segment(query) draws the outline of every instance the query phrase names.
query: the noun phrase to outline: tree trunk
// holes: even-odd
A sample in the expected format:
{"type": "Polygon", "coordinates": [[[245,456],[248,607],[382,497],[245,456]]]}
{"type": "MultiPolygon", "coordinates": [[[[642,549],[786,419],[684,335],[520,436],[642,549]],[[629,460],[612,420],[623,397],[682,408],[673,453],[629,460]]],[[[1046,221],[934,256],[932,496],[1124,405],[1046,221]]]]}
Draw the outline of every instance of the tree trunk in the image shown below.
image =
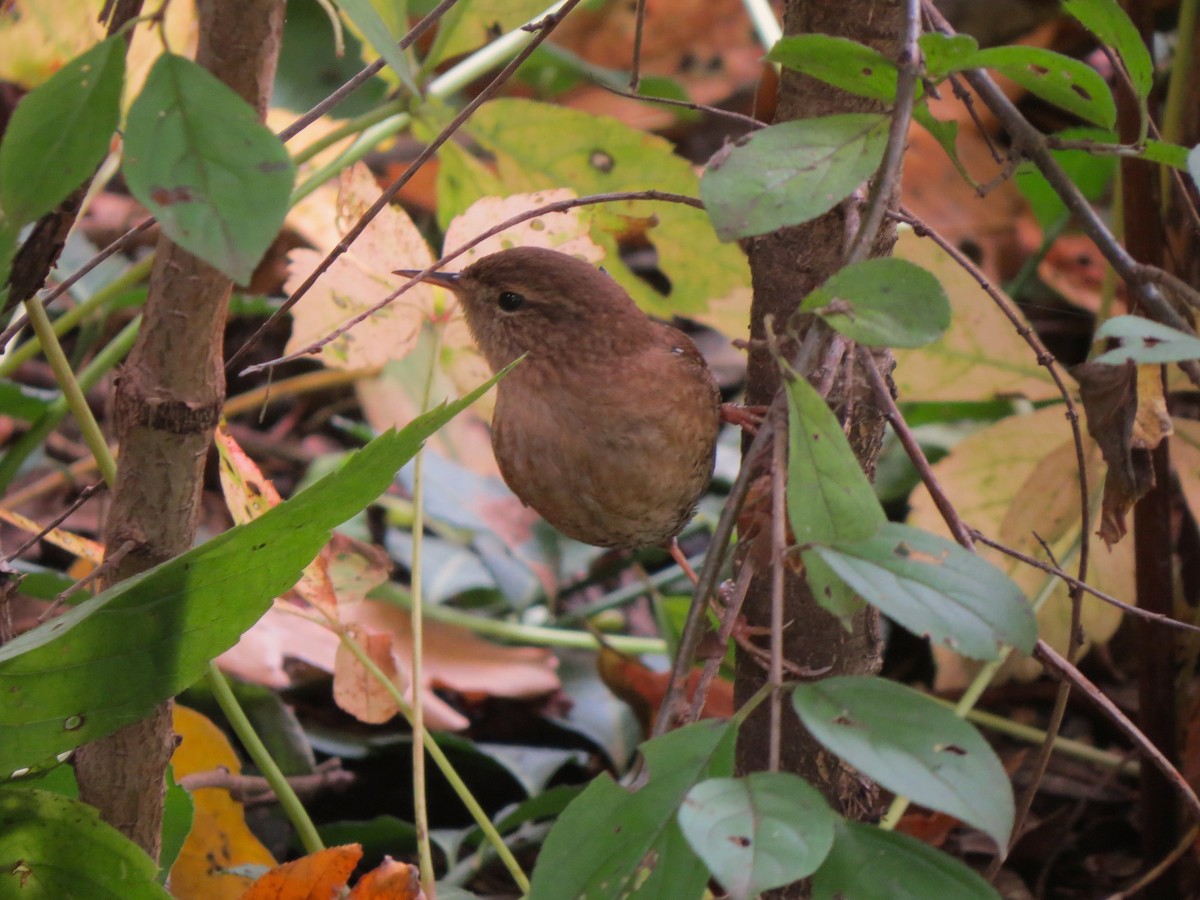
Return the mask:
{"type": "MultiPolygon", "coordinates": [[[[118,479],[106,527],[106,554],[133,546],[111,573],[110,582],[120,581],[181,554],[192,547],[199,510],[205,462],[225,396],[223,333],[231,284],[229,279],[161,236],[138,341],[114,386],[113,408],[120,451],[118,479]]],[[[79,749],[75,763],[82,799],[98,808],[103,818],[131,838],[156,859],[159,853],[165,770],[175,744],[169,700],[145,720],[79,749]]],[[[284,15],[284,0],[199,0],[200,42],[196,59],[264,115],[278,58],[284,15]]]]}
{"type": "MultiPolygon", "coordinates": [[[[751,338],[763,339],[770,316],[780,337],[803,297],[842,266],[847,224],[841,207],[813,221],[751,240],[748,245],[754,292],[751,319],[751,338]]],[[[850,631],[816,604],[803,578],[788,570],[785,579],[784,658],[812,670],[830,667],[826,675],[873,674],[881,667],[878,613],[870,607],[854,617],[850,631]]],[[[835,809],[854,819],[870,819],[877,815],[876,789],[812,740],[788,705],[784,704],[780,769],[798,774],[822,791],[835,809]]],[[[900,3],[856,0],[835,4],[814,0],[789,0],[785,17],[785,34],[820,33],[849,37],[873,47],[895,60],[903,22],[900,3]]],[[[873,473],[884,430],[883,415],[874,402],[864,376],[845,378],[838,374],[829,397],[842,418],[853,450],[869,475],[873,473]]],[[[780,84],[776,121],[851,112],[885,112],[878,103],[853,96],[793,72],[785,71],[780,84]]],[[[736,763],[741,774],[768,767],[769,715],[764,703],[740,730],[736,763]]],[[[780,368],[766,350],[752,351],[748,368],[748,403],[769,404],[781,384],[780,368]]],[[[751,582],[744,609],[749,627],[769,626],[771,598],[770,573],[763,567],[751,582]]],[[[739,652],[736,670],[736,693],[739,703],[749,699],[768,679],[760,662],[739,652]]],[[[885,255],[894,242],[894,229],[886,225],[876,240],[871,255],[885,255]]],[[[807,885],[795,884],[771,895],[782,897],[807,897],[807,885]]],[[[891,371],[891,354],[881,353],[875,359],[882,372],[891,371]]],[[[812,370],[799,373],[817,382],[821,373],[812,370]]],[[[794,351],[795,343],[784,341],[784,356],[794,351]]],[[[800,325],[800,337],[811,326],[800,325]]]]}

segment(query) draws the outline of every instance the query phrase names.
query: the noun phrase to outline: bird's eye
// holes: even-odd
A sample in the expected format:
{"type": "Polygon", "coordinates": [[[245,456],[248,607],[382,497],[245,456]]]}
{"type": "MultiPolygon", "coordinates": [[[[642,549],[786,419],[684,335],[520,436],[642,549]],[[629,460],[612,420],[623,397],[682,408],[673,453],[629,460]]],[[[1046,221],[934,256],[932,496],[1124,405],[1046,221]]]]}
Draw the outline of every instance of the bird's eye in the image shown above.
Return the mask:
{"type": "Polygon", "coordinates": [[[510,291],[506,291],[499,294],[498,304],[501,310],[507,312],[513,312],[520,308],[525,302],[525,297],[521,294],[510,291]]]}

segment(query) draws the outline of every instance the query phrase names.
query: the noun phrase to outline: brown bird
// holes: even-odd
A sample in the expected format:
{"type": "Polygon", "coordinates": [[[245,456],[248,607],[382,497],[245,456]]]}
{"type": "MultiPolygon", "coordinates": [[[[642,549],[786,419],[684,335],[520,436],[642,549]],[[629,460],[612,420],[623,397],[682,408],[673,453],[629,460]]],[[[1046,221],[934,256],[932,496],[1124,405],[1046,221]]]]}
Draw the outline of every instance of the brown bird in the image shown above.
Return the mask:
{"type": "MultiPolygon", "coordinates": [[[[492,431],[492,444],[503,478],[516,495],[565,535],[600,547],[629,548],[671,543],[691,517],[712,476],[721,402],[717,385],[696,345],[679,330],[648,318],[613,278],[584,261],[549,249],[522,246],[483,257],[459,273],[433,273],[424,280],[453,290],[462,304],[469,328],[494,372],[525,355],[524,361],[499,382],[492,431]]],[[[398,274],[416,276],[416,270],[402,270],[398,274]]]]}

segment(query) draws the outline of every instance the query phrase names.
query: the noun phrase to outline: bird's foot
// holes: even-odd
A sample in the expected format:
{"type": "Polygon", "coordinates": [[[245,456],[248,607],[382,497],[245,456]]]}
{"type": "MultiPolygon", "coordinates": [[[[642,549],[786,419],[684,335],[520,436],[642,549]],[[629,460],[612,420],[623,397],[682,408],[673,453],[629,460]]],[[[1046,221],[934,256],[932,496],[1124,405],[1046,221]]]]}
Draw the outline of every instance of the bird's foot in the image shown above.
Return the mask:
{"type": "Polygon", "coordinates": [[[767,411],[767,406],[753,406],[730,403],[721,403],[720,412],[721,421],[741,428],[752,434],[756,434],[764,419],[767,411]]]}

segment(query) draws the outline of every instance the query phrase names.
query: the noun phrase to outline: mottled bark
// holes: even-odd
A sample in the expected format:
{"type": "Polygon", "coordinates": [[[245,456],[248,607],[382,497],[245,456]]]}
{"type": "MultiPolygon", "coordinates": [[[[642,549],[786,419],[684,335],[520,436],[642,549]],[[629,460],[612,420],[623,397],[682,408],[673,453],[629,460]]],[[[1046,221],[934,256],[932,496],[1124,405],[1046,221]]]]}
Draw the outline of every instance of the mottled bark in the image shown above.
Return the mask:
{"type": "MultiPolygon", "coordinates": [[[[132,541],[135,547],[116,567],[109,580],[120,581],[182,553],[192,546],[198,515],[205,460],[224,399],[223,336],[227,305],[232,286],[228,278],[163,237],[159,242],[139,339],[114,386],[113,408],[120,451],[118,479],[106,527],[106,549],[108,554],[132,541]]],[[[175,743],[169,701],[147,719],[80,749],[75,762],[82,798],[99,809],[103,817],[156,858],[159,852],[165,770],[175,743]]],[[[199,0],[200,42],[196,60],[232,87],[262,115],[266,109],[282,36],[284,0],[199,0]]]]}
{"type": "MultiPolygon", "coordinates": [[[[764,337],[769,316],[781,334],[803,297],[842,266],[847,235],[844,211],[840,207],[814,221],[751,240],[748,247],[753,279],[752,338],[764,337]]],[[[877,613],[870,608],[855,616],[850,631],[817,605],[802,578],[789,571],[785,581],[784,658],[812,670],[830,667],[828,675],[875,674],[882,663],[877,613]]],[[[780,768],[798,774],[820,789],[835,809],[854,819],[870,819],[876,815],[876,789],[816,743],[785,703],[780,768]]],[[[785,17],[786,34],[821,33],[847,37],[871,45],[893,59],[897,56],[902,19],[899,3],[862,0],[833,4],[812,0],[789,0],[785,17]]],[[[846,424],[851,444],[864,469],[871,475],[883,438],[884,417],[874,402],[863,377],[837,375],[829,398],[846,424]]],[[[776,122],[839,113],[885,111],[879,104],[851,95],[792,72],[785,72],[780,83],[776,122]]],[[[737,749],[737,766],[741,773],[762,770],[768,765],[769,721],[765,704],[742,726],[737,749]]],[[[769,403],[781,383],[781,371],[768,352],[752,352],[748,372],[748,403],[769,403]]],[[[770,575],[764,566],[751,583],[745,609],[748,626],[767,627],[770,620],[770,575]]],[[[740,703],[752,696],[767,679],[761,664],[746,654],[738,654],[735,692],[740,703]]],[[[886,225],[872,249],[872,255],[887,254],[894,240],[893,228],[886,225]]],[[[780,897],[807,897],[807,884],[800,883],[771,894],[780,897]]],[[[890,372],[891,356],[883,353],[875,360],[882,369],[890,372]]],[[[784,353],[794,352],[796,342],[784,340],[784,353]]],[[[820,373],[809,371],[800,373],[815,380],[820,373]]],[[[800,338],[808,326],[800,322],[800,338]]]]}

